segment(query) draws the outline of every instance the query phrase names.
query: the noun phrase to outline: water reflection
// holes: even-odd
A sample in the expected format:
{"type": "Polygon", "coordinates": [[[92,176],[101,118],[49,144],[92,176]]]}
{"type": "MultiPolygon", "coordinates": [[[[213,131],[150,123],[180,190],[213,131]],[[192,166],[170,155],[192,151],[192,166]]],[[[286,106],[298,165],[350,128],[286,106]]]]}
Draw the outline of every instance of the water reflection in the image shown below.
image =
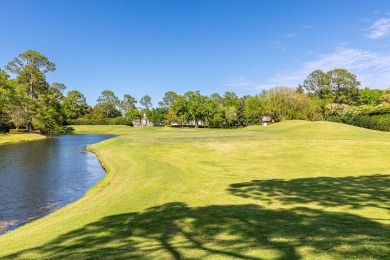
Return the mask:
{"type": "Polygon", "coordinates": [[[80,198],[92,186],[104,177],[105,172],[93,153],[86,151],[85,146],[114,137],[113,135],[63,135],[53,137],[43,141],[31,142],[0,146],[0,234],[43,216],[80,198]]]}

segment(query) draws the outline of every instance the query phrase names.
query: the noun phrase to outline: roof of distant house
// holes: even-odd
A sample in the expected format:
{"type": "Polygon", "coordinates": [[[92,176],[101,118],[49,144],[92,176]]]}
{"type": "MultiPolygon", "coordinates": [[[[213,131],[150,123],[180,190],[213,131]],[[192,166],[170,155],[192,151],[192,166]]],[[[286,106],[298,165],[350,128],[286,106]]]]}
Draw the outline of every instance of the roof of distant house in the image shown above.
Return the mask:
{"type": "Polygon", "coordinates": [[[263,116],[262,118],[262,122],[271,122],[272,120],[270,116],[263,116]]]}

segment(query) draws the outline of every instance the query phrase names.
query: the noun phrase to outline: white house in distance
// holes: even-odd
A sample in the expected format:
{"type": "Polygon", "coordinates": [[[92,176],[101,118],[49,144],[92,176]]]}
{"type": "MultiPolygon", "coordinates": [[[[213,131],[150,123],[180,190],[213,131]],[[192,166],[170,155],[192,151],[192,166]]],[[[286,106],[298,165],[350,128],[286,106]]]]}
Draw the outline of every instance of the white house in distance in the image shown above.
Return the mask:
{"type": "Polygon", "coordinates": [[[268,124],[269,123],[273,121],[270,116],[263,116],[262,119],[262,126],[267,126],[268,124]]]}

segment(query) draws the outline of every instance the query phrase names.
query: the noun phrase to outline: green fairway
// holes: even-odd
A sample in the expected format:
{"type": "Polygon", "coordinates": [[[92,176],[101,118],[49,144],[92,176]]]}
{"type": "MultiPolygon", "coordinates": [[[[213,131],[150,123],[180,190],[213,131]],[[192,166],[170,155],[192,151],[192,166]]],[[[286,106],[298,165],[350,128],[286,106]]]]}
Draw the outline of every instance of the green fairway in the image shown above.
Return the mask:
{"type": "Polygon", "coordinates": [[[35,134],[0,134],[0,145],[2,144],[15,143],[27,141],[32,141],[46,138],[46,137],[41,135],[35,134]]]}
{"type": "Polygon", "coordinates": [[[11,259],[19,258],[56,259],[66,258],[77,259],[254,259],[390,259],[390,133],[380,132],[329,122],[288,121],[264,127],[256,126],[232,130],[210,129],[138,128],[122,126],[71,126],[76,133],[101,133],[120,134],[120,136],[91,146],[107,170],[107,176],[95,186],[81,199],[43,218],[21,227],[0,237],[0,258],[11,259]]]}

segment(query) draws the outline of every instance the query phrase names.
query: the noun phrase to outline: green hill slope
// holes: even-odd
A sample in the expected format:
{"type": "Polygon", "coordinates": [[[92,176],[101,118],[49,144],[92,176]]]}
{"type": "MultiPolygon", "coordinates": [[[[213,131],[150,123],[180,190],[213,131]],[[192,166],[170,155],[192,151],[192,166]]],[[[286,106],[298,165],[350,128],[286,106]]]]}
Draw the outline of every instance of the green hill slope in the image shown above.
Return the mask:
{"type": "Polygon", "coordinates": [[[60,258],[89,259],[93,258],[134,259],[302,259],[379,259],[390,258],[390,217],[390,133],[378,132],[335,123],[323,122],[289,121],[268,126],[231,130],[151,128],[136,128],[96,126],[92,128],[74,125],[76,132],[106,132],[123,134],[118,137],[91,146],[91,150],[95,151],[107,170],[107,176],[81,199],[54,213],[0,237],[0,258],[60,258]]]}

